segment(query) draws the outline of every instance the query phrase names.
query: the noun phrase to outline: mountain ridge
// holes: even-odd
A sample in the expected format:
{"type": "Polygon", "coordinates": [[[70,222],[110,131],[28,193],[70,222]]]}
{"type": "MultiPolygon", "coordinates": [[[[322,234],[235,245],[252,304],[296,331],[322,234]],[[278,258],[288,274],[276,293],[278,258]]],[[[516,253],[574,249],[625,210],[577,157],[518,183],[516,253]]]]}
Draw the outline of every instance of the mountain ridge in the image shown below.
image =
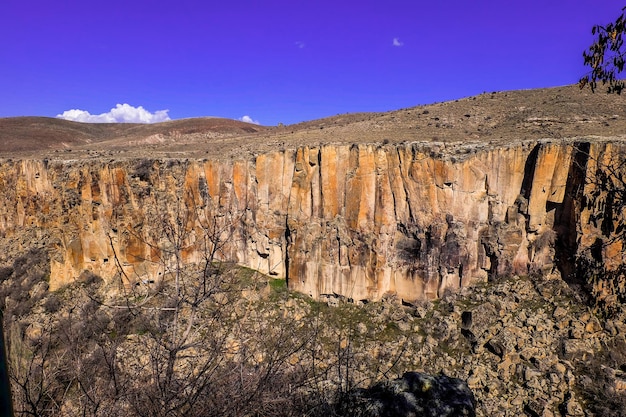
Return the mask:
{"type": "Polygon", "coordinates": [[[587,136],[616,137],[626,131],[626,103],[621,96],[594,93],[572,86],[485,93],[455,100],[377,113],[349,113],[283,126],[260,126],[229,119],[211,118],[184,119],[149,125],[123,124],[95,125],[40,118],[31,119],[50,124],[51,128],[45,130],[45,125],[29,132],[28,126],[21,126],[17,134],[13,134],[8,126],[20,121],[15,118],[0,119],[0,153],[7,156],[71,158],[102,156],[129,157],[210,157],[214,159],[234,159],[284,148],[293,149],[303,146],[318,146],[323,144],[426,142],[477,144],[488,144],[495,147],[526,140],[557,139],[587,136]],[[65,132],[54,128],[60,125],[72,127],[65,132]]]}

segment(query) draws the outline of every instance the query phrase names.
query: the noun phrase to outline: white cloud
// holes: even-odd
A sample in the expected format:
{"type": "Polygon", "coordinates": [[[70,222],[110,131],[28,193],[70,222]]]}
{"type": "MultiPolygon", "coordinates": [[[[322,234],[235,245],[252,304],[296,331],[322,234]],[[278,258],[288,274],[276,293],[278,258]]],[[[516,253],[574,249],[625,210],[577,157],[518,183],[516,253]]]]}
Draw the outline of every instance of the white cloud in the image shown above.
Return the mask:
{"type": "Polygon", "coordinates": [[[137,107],[124,103],[125,104],[118,104],[108,112],[97,115],[91,115],[88,111],[76,109],[68,110],[56,116],[58,118],[79,122],[96,123],[156,123],[170,120],[168,114],[169,110],[159,110],[153,113],[149,112],[141,106],[137,107]]]}
{"type": "Polygon", "coordinates": [[[296,41],[295,44],[299,49],[302,49],[306,47],[305,43],[300,41],[296,41]]]}
{"type": "Polygon", "coordinates": [[[259,125],[260,123],[259,121],[253,120],[250,116],[246,115],[245,115],[238,119],[243,122],[248,123],[259,125]]]}
{"type": "Polygon", "coordinates": [[[393,38],[393,46],[400,47],[404,45],[405,44],[398,39],[400,38],[393,38]]]}

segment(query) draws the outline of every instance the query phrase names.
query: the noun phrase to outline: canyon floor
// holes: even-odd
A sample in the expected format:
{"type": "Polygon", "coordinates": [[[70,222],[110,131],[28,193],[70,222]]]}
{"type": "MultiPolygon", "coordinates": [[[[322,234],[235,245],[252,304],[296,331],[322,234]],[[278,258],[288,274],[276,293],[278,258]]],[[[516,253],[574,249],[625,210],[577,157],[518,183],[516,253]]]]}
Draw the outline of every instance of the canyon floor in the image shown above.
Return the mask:
{"type": "MultiPolygon", "coordinates": [[[[461,379],[474,392],[476,416],[623,416],[626,410],[626,316],[622,313],[607,319],[590,307],[582,292],[556,277],[512,277],[445,294],[441,299],[402,305],[393,295],[379,302],[358,304],[337,297],[321,302],[288,290],[283,280],[275,280],[250,270],[228,267],[220,275],[224,280],[212,288],[212,298],[204,302],[200,311],[204,325],[185,342],[191,347],[181,348],[178,367],[172,382],[161,380],[168,359],[168,337],[173,335],[167,312],[155,307],[168,304],[157,293],[131,290],[126,297],[115,296],[117,286],[90,275],[57,291],[47,291],[45,252],[33,251],[0,268],[0,293],[8,327],[18,415],[164,415],[160,401],[168,400],[172,415],[349,416],[353,413],[337,413],[332,403],[351,390],[415,371],[461,379]],[[191,375],[184,369],[191,364],[195,370],[191,375]]],[[[445,416],[466,416],[453,413],[445,416]]]]}

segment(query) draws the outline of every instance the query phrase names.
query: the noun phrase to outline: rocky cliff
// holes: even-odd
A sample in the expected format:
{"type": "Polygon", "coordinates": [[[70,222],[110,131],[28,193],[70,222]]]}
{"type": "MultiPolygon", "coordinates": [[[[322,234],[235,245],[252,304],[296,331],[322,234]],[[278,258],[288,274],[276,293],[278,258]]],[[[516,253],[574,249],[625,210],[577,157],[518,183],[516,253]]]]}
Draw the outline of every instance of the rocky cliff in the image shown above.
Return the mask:
{"type": "Polygon", "coordinates": [[[220,259],[234,261],[273,276],[287,278],[289,287],[317,298],[340,295],[355,300],[375,300],[392,291],[405,301],[439,297],[444,291],[511,274],[561,273],[566,280],[577,281],[582,270],[602,269],[614,275],[595,274],[591,282],[600,298],[624,297],[623,212],[623,157],[626,145],[621,139],[580,138],[569,140],[531,140],[502,145],[425,142],[326,144],[271,151],[234,158],[98,158],[70,160],[66,157],[5,159],[0,161],[0,232],[7,255],[36,245],[51,249],[50,288],[56,289],[90,271],[113,283],[120,277],[127,284],[148,285],[168,276],[168,265],[174,261],[196,262],[214,251],[220,259]]]}

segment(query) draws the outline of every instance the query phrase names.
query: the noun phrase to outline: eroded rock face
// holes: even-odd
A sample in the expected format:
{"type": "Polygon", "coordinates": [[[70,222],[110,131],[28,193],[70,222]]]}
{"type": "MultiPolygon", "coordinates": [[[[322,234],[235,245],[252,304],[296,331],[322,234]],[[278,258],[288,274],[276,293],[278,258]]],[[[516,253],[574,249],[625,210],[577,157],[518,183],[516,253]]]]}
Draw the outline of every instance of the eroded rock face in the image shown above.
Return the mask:
{"type": "MultiPolygon", "coordinates": [[[[621,234],[622,210],[611,188],[620,186],[622,142],[527,142],[506,148],[472,147],[430,144],[368,145],[307,147],[263,154],[249,160],[120,160],[116,161],[6,160],[0,164],[0,232],[8,252],[40,245],[51,249],[51,289],[57,288],[78,278],[86,269],[110,281],[121,276],[125,282],[151,282],[168,275],[168,264],[177,252],[185,263],[200,261],[217,242],[217,258],[232,260],[273,276],[287,277],[290,288],[314,296],[339,295],[356,300],[377,299],[392,291],[405,301],[437,297],[445,291],[503,275],[559,272],[574,280],[580,259],[590,259],[607,270],[616,271],[624,264],[621,234]]],[[[623,275],[608,284],[599,280],[594,284],[607,298],[624,292],[623,275]]]]}

